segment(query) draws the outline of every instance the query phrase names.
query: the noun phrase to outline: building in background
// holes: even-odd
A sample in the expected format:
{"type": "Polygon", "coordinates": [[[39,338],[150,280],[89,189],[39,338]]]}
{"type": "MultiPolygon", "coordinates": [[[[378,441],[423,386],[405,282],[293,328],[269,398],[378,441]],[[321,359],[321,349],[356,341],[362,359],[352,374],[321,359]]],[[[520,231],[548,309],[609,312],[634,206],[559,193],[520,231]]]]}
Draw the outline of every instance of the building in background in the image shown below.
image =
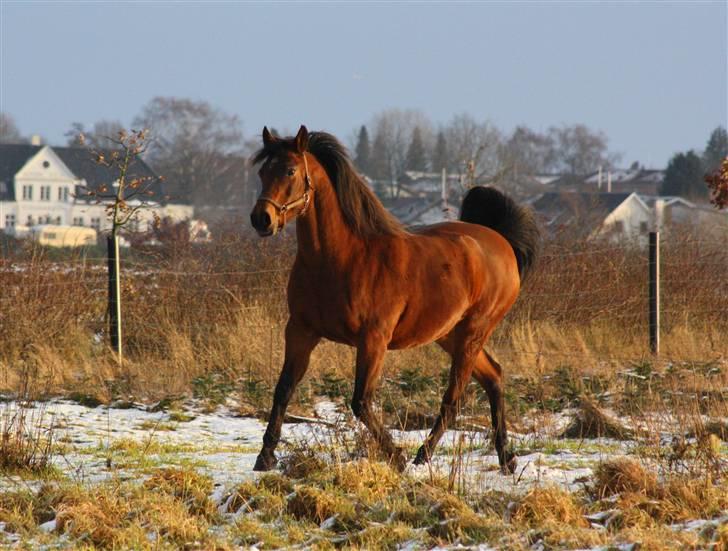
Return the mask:
{"type": "MultiPolygon", "coordinates": [[[[100,232],[108,230],[110,225],[105,204],[100,204],[94,194],[103,190],[112,191],[119,175],[115,170],[96,163],[90,151],[84,148],[56,147],[45,145],[11,144],[0,144],[0,231],[13,235],[22,235],[28,233],[31,227],[46,224],[61,226],[81,226],[90,227],[100,232]]],[[[192,218],[193,210],[190,205],[169,201],[164,194],[163,181],[142,161],[137,159],[129,169],[128,178],[145,178],[145,186],[150,193],[143,198],[148,205],[137,212],[129,227],[133,231],[146,231],[156,215],[178,221],[192,218]]],[[[130,198],[130,207],[139,204],[140,198],[130,198]]]]}

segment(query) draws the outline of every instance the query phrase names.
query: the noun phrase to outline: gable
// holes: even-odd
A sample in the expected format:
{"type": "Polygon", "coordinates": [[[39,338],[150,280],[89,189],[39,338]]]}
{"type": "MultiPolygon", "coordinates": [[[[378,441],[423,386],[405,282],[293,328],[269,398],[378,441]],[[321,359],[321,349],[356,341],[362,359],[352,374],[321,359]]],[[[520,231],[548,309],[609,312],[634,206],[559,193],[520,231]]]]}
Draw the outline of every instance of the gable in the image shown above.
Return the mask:
{"type": "Polygon", "coordinates": [[[606,225],[618,220],[626,220],[637,216],[641,214],[641,219],[649,218],[650,210],[648,206],[638,197],[635,193],[631,194],[622,202],[608,214],[603,223],[606,225]]]}
{"type": "Polygon", "coordinates": [[[42,146],[36,146],[24,144],[0,144],[0,201],[15,201],[14,187],[13,183],[16,174],[24,167],[26,163],[42,149],[42,146]]]}
{"type": "Polygon", "coordinates": [[[20,170],[15,175],[15,180],[45,180],[58,181],[69,180],[74,181],[78,179],[65,164],[56,154],[50,146],[43,146],[34,156],[30,158],[20,170]]]}

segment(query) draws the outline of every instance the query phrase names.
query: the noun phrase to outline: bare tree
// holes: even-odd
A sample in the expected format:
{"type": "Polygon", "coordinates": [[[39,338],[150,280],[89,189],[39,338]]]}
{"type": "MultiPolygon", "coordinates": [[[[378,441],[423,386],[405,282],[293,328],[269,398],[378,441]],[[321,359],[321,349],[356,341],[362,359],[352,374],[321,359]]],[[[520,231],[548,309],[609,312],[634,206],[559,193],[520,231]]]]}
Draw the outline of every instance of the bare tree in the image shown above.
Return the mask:
{"type": "Polygon", "coordinates": [[[73,147],[80,147],[85,145],[94,149],[103,148],[121,148],[118,144],[118,137],[120,133],[125,131],[124,125],[117,120],[107,120],[103,119],[94,123],[92,129],[86,129],[83,123],[76,122],[72,123],[71,128],[64,134],[67,138],[67,145],[73,147]],[[83,140],[79,137],[83,135],[83,140]]]}
{"type": "Polygon", "coordinates": [[[581,124],[569,126],[550,127],[548,135],[553,141],[556,152],[556,168],[569,174],[578,175],[587,174],[597,170],[599,166],[606,167],[613,166],[620,158],[615,154],[610,154],[608,150],[608,139],[602,131],[594,131],[581,124]]]}
{"type": "Polygon", "coordinates": [[[525,126],[517,126],[505,144],[504,153],[512,164],[514,173],[519,174],[531,174],[546,173],[555,169],[557,158],[554,141],[552,136],[539,133],[532,130],[525,126]]]}
{"type": "Polygon", "coordinates": [[[134,127],[153,128],[154,132],[146,159],[158,172],[165,174],[171,195],[191,201],[195,206],[222,201],[228,203],[233,198],[229,195],[238,191],[232,187],[237,182],[239,186],[248,181],[248,165],[240,161],[246,158],[241,123],[238,117],[224,112],[203,101],[169,97],[156,97],[149,102],[134,121],[134,127]]]}
{"type": "Polygon", "coordinates": [[[502,158],[501,154],[502,138],[500,131],[489,122],[478,122],[471,115],[464,113],[455,116],[445,128],[445,133],[450,161],[449,165],[456,170],[464,174],[470,172],[474,181],[492,180],[497,178],[502,169],[502,158]]]}
{"type": "Polygon", "coordinates": [[[21,134],[12,116],[4,112],[0,112],[0,143],[25,143],[27,141],[21,134]]]}

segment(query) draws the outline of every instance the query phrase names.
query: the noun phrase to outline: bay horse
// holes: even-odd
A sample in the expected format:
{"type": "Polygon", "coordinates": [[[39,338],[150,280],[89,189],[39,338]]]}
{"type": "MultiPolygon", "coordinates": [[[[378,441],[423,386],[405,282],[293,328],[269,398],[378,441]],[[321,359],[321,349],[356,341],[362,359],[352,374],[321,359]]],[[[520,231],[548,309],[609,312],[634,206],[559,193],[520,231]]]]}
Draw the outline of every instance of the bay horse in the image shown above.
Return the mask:
{"type": "Polygon", "coordinates": [[[285,411],[295,389],[307,370],[311,353],[322,338],[356,347],[355,387],[351,407],[355,416],[366,426],[381,449],[400,469],[407,460],[372,409],[372,400],[382,372],[384,355],[388,349],[402,349],[437,342],[452,358],[449,380],[435,424],[416,456],[415,464],[427,462],[444,432],[455,420],[459,401],[472,375],[485,388],[490,402],[493,436],[502,473],[514,472],[516,460],[507,443],[501,366],[483,348],[488,338],[516,300],[522,280],[533,264],[540,234],[531,212],[494,188],[473,187],[464,198],[459,220],[406,230],[383,206],[354,168],[345,148],[330,133],[310,132],[303,125],[294,138],[279,138],[263,128],[263,147],[254,155],[253,164],[262,164],[258,172],[263,187],[251,214],[251,224],[261,237],[275,235],[289,221],[296,220],[297,250],[287,289],[289,316],[285,330],[285,359],[275,391],[271,413],[254,469],[261,471],[272,469],[285,411]]]}

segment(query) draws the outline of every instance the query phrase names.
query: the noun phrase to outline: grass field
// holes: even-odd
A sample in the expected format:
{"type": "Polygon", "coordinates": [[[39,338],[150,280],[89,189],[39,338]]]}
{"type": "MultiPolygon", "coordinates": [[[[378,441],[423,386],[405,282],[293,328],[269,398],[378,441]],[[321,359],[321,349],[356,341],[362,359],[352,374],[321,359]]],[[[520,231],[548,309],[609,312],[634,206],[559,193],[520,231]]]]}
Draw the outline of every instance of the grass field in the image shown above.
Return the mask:
{"type": "MultiPolygon", "coordinates": [[[[21,548],[308,548],[420,548],[470,546],[516,549],[640,548],[645,549],[726,549],[728,545],[728,448],[728,243],[676,235],[665,238],[662,254],[662,348],[659,357],[647,352],[647,257],[640,248],[564,241],[548,243],[531,280],[489,345],[506,370],[507,421],[520,465],[514,476],[501,476],[489,438],[489,411],[484,393],[472,384],[462,404],[459,424],[446,434],[431,467],[411,467],[399,474],[382,461],[346,407],[352,393],[353,350],[327,342],[320,346],[291,407],[278,471],[261,476],[251,473],[280,364],[285,316],[285,283],[295,245],[290,238],[256,241],[217,229],[218,240],[202,248],[180,243],[126,252],[122,262],[125,362],[117,366],[105,343],[105,268],[99,250],[74,255],[21,249],[4,253],[0,274],[0,383],[3,395],[0,494],[0,543],[21,548]]],[[[378,402],[385,421],[412,457],[436,414],[447,377],[447,357],[434,346],[389,354],[378,402]]]]}

